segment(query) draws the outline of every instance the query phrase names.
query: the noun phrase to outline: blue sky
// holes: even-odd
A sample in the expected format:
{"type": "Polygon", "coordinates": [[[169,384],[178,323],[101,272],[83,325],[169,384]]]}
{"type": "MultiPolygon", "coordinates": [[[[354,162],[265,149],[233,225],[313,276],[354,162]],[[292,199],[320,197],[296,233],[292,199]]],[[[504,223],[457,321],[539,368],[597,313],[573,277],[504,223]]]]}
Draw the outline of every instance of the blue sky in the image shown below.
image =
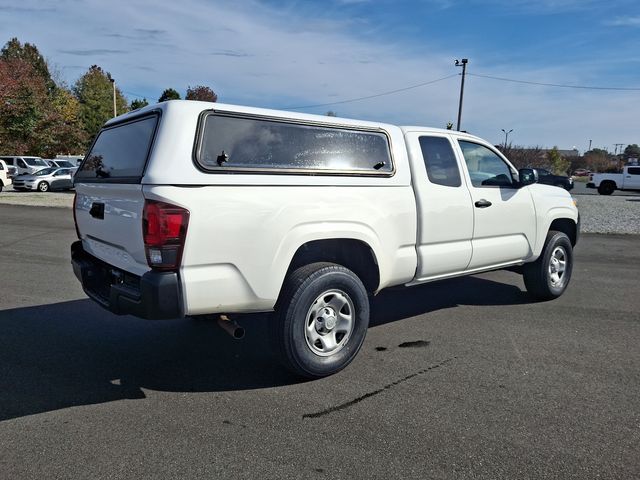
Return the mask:
{"type": "Polygon", "coordinates": [[[179,2],[79,0],[0,0],[0,29],[6,41],[14,35],[24,42],[35,43],[62,79],[71,84],[93,63],[110,72],[130,100],[142,96],[154,102],[167,86],[184,93],[188,85],[204,84],[214,88],[222,102],[283,109],[305,107],[300,110],[320,114],[332,109],[340,116],[389,122],[444,127],[448,121],[456,123],[461,69],[454,66],[454,59],[469,58],[461,128],[498,144],[505,140],[501,129],[513,130],[509,138],[516,145],[587,149],[591,139],[594,147],[614,149],[614,143],[640,143],[640,3],[636,0],[499,0],[481,1],[429,0],[223,1],[183,0],[179,2]],[[508,82],[484,76],[551,84],[638,89],[625,91],[564,88],[508,82]],[[446,77],[438,82],[364,100],[326,105],[411,87],[446,77]]]}

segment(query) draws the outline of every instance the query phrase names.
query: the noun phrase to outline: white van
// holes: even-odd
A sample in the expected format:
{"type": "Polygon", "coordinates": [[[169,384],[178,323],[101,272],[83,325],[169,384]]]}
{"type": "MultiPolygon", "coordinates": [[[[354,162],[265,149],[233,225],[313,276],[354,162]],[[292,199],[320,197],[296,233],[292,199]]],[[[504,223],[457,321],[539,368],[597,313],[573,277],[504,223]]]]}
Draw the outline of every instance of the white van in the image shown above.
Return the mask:
{"type": "Polygon", "coordinates": [[[9,166],[16,166],[18,175],[27,174],[31,174],[49,166],[42,158],[33,156],[0,156],[0,160],[2,160],[9,166]]]}

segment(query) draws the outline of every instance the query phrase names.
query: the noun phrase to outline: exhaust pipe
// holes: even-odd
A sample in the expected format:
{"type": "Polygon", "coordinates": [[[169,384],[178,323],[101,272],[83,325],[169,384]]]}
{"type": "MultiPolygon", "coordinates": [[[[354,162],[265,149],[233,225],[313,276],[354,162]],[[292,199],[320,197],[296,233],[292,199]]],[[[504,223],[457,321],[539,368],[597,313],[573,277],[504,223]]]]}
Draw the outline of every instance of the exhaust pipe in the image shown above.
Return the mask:
{"type": "Polygon", "coordinates": [[[233,337],[234,339],[239,340],[243,338],[245,334],[245,329],[236,322],[225,315],[220,315],[217,322],[220,327],[227,333],[233,337]]]}

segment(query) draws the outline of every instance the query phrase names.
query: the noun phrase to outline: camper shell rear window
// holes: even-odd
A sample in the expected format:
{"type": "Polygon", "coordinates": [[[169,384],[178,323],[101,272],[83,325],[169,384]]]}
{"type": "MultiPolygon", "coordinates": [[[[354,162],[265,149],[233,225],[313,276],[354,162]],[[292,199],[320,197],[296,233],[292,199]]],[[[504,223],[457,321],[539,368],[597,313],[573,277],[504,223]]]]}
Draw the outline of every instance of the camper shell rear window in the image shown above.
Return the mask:
{"type": "Polygon", "coordinates": [[[100,131],[91,149],[85,158],[75,176],[75,182],[139,183],[143,175],[146,163],[150,152],[159,118],[159,114],[153,114],[110,126],[100,131]]]}
{"type": "Polygon", "coordinates": [[[355,128],[284,120],[265,117],[232,115],[218,112],[205,112],[200,121],[199,137],[196,150],[196,162],[204,171],[217,172],[285,173],[298,174],[391,176],[394,172],[389,139],[382,130],[355,128]]]}

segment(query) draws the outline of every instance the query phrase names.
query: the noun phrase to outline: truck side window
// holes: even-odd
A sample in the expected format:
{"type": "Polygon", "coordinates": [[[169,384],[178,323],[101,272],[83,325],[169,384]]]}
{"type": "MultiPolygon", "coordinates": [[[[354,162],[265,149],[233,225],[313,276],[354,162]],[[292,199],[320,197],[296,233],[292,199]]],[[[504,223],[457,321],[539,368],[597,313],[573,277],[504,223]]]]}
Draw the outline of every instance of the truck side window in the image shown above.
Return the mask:
{"type": "Polygon", "coordinates": [[[234,116],[210,113],[206,115],[196,159],[205,170],[270,170],[274,172],[288,170],[301,173],[309,172],[320,173],[326,172],[377,175],[389,175],[394,172],[388,137],[381,131],[372,131],[325,125],[312,125],[266,118],[234,116]]]}
{"type": "Polygon", "coordinates": [[[628,173],[631,175],[640,175],[640,167],[630,167],[632,168],[628,168],[628,173]]]}
{"type": "Polygon", "coordinates": [[[514,183],[512,170],[495,152],[482,145],[467,141],[458,140],[463,153],[471,181],[474,187],[490,187],[494,186],[503,187],[512,187],[514,183]]]}
{"type": "Polygon", "coordinates": [[[436,137],[422,136],[419,140],[428,177],[431,183],[451,187],[457,187],[461,186],[461,180],[459,170],[453,149],[448,139],[444,137],[436,137]]]}
{"type": "Polygon", "coordinates": [[[17,163],[19,167],[24,168],[26,168],[26,165],[24,161],[20,159],[18,159],[17,163]]]}

